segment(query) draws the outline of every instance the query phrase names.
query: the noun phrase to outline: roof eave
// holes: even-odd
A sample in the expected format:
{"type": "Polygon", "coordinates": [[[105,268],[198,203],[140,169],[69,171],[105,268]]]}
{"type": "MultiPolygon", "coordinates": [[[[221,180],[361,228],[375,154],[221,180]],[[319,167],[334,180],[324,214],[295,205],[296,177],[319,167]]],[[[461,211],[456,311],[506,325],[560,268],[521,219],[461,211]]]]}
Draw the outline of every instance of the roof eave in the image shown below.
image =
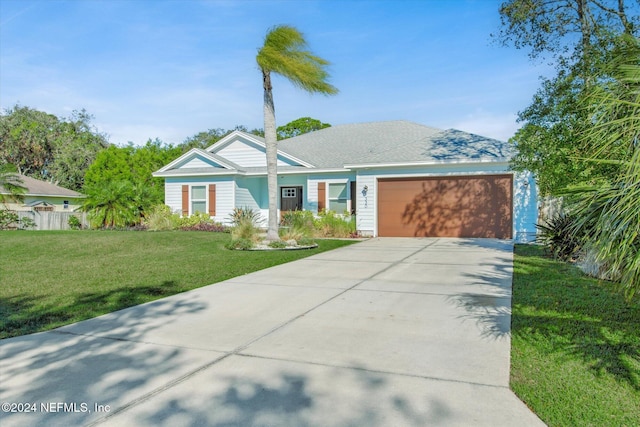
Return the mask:
{"type": "MultiPolygon", "coordinates": [[[[277,175],[288,175],[305,174],[328,173],[343,173],[350,172],[350,169],[344,168],[307,168],[300,170],[281,170],[277,171],[277,175]]],[[[259,176],[264,175],[265,177],[267,173],[266,171],[262,172],[247,172],[245,176],[259,176]]]]}
{"type": "MultiPolygon", "coordinates": [[[[82,194],[74,195],[49,194],[43,193],[27,193],[20,195],[23,197],[48,197],[69,198],[86,198],[87,196],[82,194]]],[[[5,195],[11,195],[11,193],[7,192],[0,192],[0,194],[5,195]]]]}
{"type": "Polygon", "coordinates": [[[435,160],[408,162],[371,163],[353,164],[345,164],[343,168],[350,169],[381,168],[398,168],[428,166],[432,166],[456,164],[463,164],[467,165],[474,164],[485,164],[489,163],[496,164],[503,164],[507,165],[510,164],[510,159],[506,158],[489,159],[485,158],[486,159],[457,159],[435,160]]]}
{"type": "Polygon", "coordinates": [[[226,170],[208,172],[189,172],[186,170],[180,173],[154,172],[152,175],[154,177],[164,178],[179,177],[207,176],[224,176],[243,175],[247,174],[245,172],[236,170],[226,170]]]}
{"type": "Polygon", "coordinates": [[[49,197],[70,198],[85,198],[88,196],[82,194],[78,195],[65,195],[53,194],[49,194],[29,193],[31,194],[26,194],[23,196],[38,197],[49,197]]]}

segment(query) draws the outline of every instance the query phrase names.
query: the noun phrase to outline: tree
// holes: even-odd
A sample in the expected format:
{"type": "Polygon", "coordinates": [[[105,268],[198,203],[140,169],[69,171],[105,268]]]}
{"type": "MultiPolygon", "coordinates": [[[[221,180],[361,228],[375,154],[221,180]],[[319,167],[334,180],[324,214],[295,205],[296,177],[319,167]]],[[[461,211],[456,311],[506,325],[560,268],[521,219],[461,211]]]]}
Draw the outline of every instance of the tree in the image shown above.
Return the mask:
{"type": "Polygon", "coordinates": [[[52,149],[52,159],[43,175],[45,179],[49,180],[65,188],[80,191],[84,185],[85,172],[93,162],[98,154],[109,146],[106,136],[98,132],[91,124],[93,117],[84,110],[73,112],[71,118],[60,122],[51,143],[52,149]]]}
{"type": "Polygon", "coordinates": [[[499,33],[493,36],[506,45],[512,44],[517,48],[530,48],[529,55],[532,59],[549,55],[553,61],[563,66],[589,55],[590,48],[606,45],[612,29],[619,33],[633,34],[638,23],[638,16],[629,17],[625,0],[510,0],[503,3],[499,10],[502,27],[499,33]]]}
{"type": "Polygon", "coordinates": [[[615,279],[619,279],[628,298],[633,297],[640,289],[640,41],[634,37],[625,37],[626,44],[610,64],[610,74],[613,78],[605,84],[590,87],[581,105],[592,119],[592,125],[580,136],[591,149],[587,161],[599,165],[617,165],[620,171],[611,179],[589,186],[579,186],[573,190],[579,196],[573,212],[578,216],[578,228],[591,230],[586,236],[587,244],[607,271],[606,275],[615,279]]]}
{"type": "Polygon", "coordinates": [[[233,130],[237,130],[264,137],[264,133],[262,129],[253,129],[249,131],[246,126],[238,125],[232,130],[225,130],[221,128],[211,129],[205,132],[201,132],[188,138],[179,146],[182,150],[182,154],[193,148],[205,149],[212,145],[231,133],[233,130]]]}
{"type": "Polygon", "coordinates": [[[593,182],[616,174],[616,165],[595,164],[583,161],[589,148],[576,136],[590,125],[590,119],[578,105],[591,84],[596,85],[609,78],[602,73],[604,64],[610,61],[612,54],[621,43],[620,35],[636,35],[639,20],[637,15],[629,16],[629,9],[622,0],[511,0],[502,4],[500,10],[502,29],[495,37],[505,45],[513,44],[517,48],[529,48],[531,58],[545,58],[556,64],[557,76],[543,80],[542,87],[536,94],[531,105],[519,113],[518,120],[525,123],[511,141],[516,145],[517,154],[513,160],[514,170],[528,169],[536,174],[542,195],[556,195],[561,193],[566,185],[577,182],[593,182]]]}
{"type": "Polygon", "coordinates": [[[84,110],[74,111],[70,119],[60,119],[53,115],[17,105],[0,115],[0,161],[15,164],[20,174],[51,182],[73,190],[79,191],[83,185],[83,178],[86,170],[96,157],[97,153],[108,146],[106,136],[99,133],[90,124],[92,116],[84,110]]]}
{"type": "MultiPolygon", "coordinates": [[[[91,193],[92,204],[96,204],[102,197],[104,202],[117,199],[115,192],[120,191],[124,193],[122,197],[128,198],[131,203],[128,205],[132,212],[130,216],[122,215],[123,220],[118,222],[118,227],[123,222],[129,225],[138,223],[154,205],[164,202],[164,179],[152,177],[152,173],[181,155],[182,147],[163,143],[160,139],[150,140],[143,146],[137,147],[132,144],[123,147],[111,146],[98,154],[95,160],[88,169],[85,176],[85,193],[91,193]],[[110,186],[114,182],[125,182],[130,185],[110,186]]],[[[101,226],[112,226],[110,223],[101,226]]]]}
{"type": "Polygon", "coordinates": [[[132,183],[128,181],[108,181],[98,185],[94,185],[90,186],[85,189],[86,198],[82,206],[82,210],[88,213],[92,224],[97,227],[125,227],[135,224],[139,218],[137,218],[138,209],[134,195],[134,187],[132,183]]]}
{"type": "Polygon", "coordinates": [[[607,276],[620,281],[628,297],[632,297],[640,288],[640,96],[640,44],[638,40],[638,5],[633,10],[627,7],[624,0],[512,0],[502,5],[503,31],[501,35],[503,41],[530,48],[532,57],[548,55],[555,61],[558,73],[554,78],[545,80],[530,106],[518,115],[526,123],[513,139],[518,152],[514,160],[516,169],[526,168],[535,172],[543,193],[568,196],[568,207],[576,220],[574,232],[589,253],[595,253],[607,276]]]}
{"type": "Polygon", "coordinates": [[[107,149],[100,152],[94,161],[87,170],[84,177],[85,187],[91,187],[100,186],[104,183],[112,181],[127,181],[131,182],[133,178],[130,162],[130,158],[135,148],[131,145],[124,147],[119,147],[111,144],[107,149]]]}
{"type": "Polygon", "coordinates": [[[13,165],[6,163],[0,165],[0,203],[5,203],[11,201],[15,201],[19,202],[23,200],[23,197],[27,190],[23,185],[23,181],[19,176],[17,168],[13,165]]]}
{"type": "Polygon", "coordinates": [[[152,203],[144,207],[145,209],[164,201],[164,179],[152,177],[152,173],[175,159],[181,155],[181,149],[170,144],[165,144],[160,140],[156,138],[155,140],[148,140],[144,146],[133,148],[129,153],[128,163],[131,171],[131,179],[136,187],[144,187],[148,197],[144,198],[152,203]]]}
{"type": "Polygon", "coordinates": [[[276,73],[288,79],[293,85],[310,93],[319,93],[327,95],[336,94],[339,90],[327,82],[329,75],[326,69],[330,63],[307,50],[307,43],[303,35],[296,28],[285,25],[279,25],[270,29],[266,35],[263,46],[259,49],[256,59],[262,73],[264,94],[264,127],[267,162],[267,174],[269,201],[269,215],[267,240],[278,240],[277,197],[277,139],[274,102],[273,98],[271,74],[276,73]]]}
{"type": "Polygon", "coordinates": [[[193,148],[205,149],[221,139],[230,132],[220,128],[215,129],[210,129],[205,132],[200,132],[193,136],[189,137],[180,145],[183,153],[188,151],[193,148]]]}
{"type": "Polygon", "coordinates": [[[277,127],[277,136],[279,140],[293,137],[314,131],[330,127],[331,125],[327,123],[323,123],[319,120],[308,117],[303,117],[292,121],[283,126],[277,127]]]}
{"type": "Polygon", "coordinates": [[[6,110],[4,114],[0,115],[0,155],[0,161],[15,165],[19,174],[31,176],[43,180],[43,171],[52,160],[52,151],[53,141],[59,121],[56,116],[29,108],[16,105],[12,109],[6,110]]]}

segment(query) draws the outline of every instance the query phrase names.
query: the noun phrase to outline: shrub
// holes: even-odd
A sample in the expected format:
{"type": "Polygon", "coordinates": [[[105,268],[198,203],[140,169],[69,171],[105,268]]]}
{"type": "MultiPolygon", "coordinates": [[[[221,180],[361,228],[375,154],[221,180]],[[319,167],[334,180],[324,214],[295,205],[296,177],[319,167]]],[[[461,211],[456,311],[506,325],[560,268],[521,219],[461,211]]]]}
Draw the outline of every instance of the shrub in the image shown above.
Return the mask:
{"type": "Polygon", "coordinates": [[[279,234],[281,239],[286,241],[291,240],[295,240],[297,241],[302,239],[312,237],[313,229],[310,230],[305,228],[298,227],[297,225],[293,227],[283,227],[279,229],[279,234]]]}
{"type": "Polygon", "coordinates": [[[288,246],[286,242],[281,240],[274,240],[276,241],[272,241],[267,245],[272,248],[280,249],[284,248],[288,246]]]}
{"type": "Polygon", "coordinates": [[[20,224],[20,229],[26,230],[35,228],[36,224],[34,220],[30,218],[26,217],[22,217],[19,222],[20,224]]]}
{"type": "Polygon", "coordinates": [[[17,227],[19,219],[17,213],[4,209],[0,211],[0,230],[6,229],[13,228],[17,227]]]}
{"type": "Polygon", "coordinates": [[[152,207],[145,217],[144,223],[148,228],[148,230],[153,231],[172,230],[176,229],[180,220],[179,215],[172,213],[169,206],[163,204],[159,204],[152,207]]]}
{"type": "Polygon", "coordinates": [[[258,239],[259,229],[255,225],[249,218],[244,218],[231,229],[231,233],[232,239],[246,239],[256,242],[258,239]]]}
{"type": "Polygon", "coordinates": [[[230,216],[231,220],[234,225],[230,231],[232,239],[230,243],[231,248],[236,249],[251,249],[260,239],[259,237],[260,229],[256,226],[261,219],[260,214],[249,208],[244,208],[235,208],[230,216]]]}
{"type": "Polygon", "coordinates": [[[338,215],[332,211],[322,211],[319,217],[316,221],[315,225],[320,237],[336,237],[340,238],[351,237],[356,234],[356,227],[355,216],[346,215],[344,216],[338,215]]]}
{"type": "Polygon", "coordinates": [[[214,222],[210,223],[202,222],[195,225],[186,227],[182,227],[181,230],[186,231],[195,231],[216,232],[229,232],[228,228],[223,225],[219,223],[214,222]]]}
{"type": "Polygon", "coordinates": [[[232,224],[235,226],[239,225],[240,223],[249,222],[255,226],[257,226],[262,220],[260,213],[256,211],[251,208],[245,206],[241,208],[239,207],[234,208],[232,212],[229,216],[232,224]]]}
{"type": "Polygon", "coordinates": [[[540,232],[537,237],[536,241],[546,246],[552,256],[556,259],[564,261],[569,261],[575,259],[582,246],[584,232],[577,227],[576,218],[570,214],[562,213],[548,219],[545,223],[535,225],[540,232]]]}
{"type": "Polygon", "coordinates": [[[296,233],[300,233],[308,237],[313,236],[315,232],[315,217],[311,211],[289,211],[283,213],[281,224],[285,229],[296,230],[296,233]]]}
{"type": "Polygon", "coordinates": [[[197,212],[189,216],[186,216],[179,218],[178,223],[179,228],[184,230],[185,229],[196,226],[200,224],[213,224],[216,222],[206,213],[201,212],[197,212]]]}
{"type": "Polygon", "coordinates": [[[316,242],[312,239],[307,237],[303,237],[303,238],[297,240],[298,245],[303,246],[312,246],[316,244],[316,242]]]}
{"type": "Polygon", "coordinates": [[[227,249],[236,250],[248,250],[253,248],[254,246],[254,242],[248,239],[234,239],[225,245],[227,249]]]}
{"type": "Polygon", "coordinates": [[[82,228],[82,225],[80,220],[77,216],[73,215],[69,217],[68,222],[69,227],[73,230],[78,230],[82,228]]]}

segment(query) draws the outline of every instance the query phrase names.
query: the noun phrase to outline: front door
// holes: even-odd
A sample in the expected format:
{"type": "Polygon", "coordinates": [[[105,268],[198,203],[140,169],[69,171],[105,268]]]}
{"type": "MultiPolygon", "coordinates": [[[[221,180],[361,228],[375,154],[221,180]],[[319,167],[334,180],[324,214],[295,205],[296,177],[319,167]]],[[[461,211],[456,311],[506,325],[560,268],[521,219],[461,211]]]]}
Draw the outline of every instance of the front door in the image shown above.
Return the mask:
{"type": "Polygon", "coordinates": [[[290,211],[302,210],[303,206],[302,190],[302,186],[296,186],[292,187],[281,187],[281,191],[280,206],[281,212],[290,211]]]}

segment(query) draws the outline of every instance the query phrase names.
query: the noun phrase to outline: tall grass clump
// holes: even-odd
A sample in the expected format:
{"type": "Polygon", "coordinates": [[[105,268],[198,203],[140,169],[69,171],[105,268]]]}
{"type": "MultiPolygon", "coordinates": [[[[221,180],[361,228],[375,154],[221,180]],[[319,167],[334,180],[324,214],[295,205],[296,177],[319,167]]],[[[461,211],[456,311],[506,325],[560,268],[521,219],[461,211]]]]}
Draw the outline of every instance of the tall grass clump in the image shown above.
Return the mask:
{"type": "Polygon", "coordinates": [[[355,216],[337,214],[333,211],[322,211],[317,218],[311,211],[292,211],[283,213],[281,225],[280,235],[283,240],[296,240],[313,238],[336,237],[341,238],[357,236],[355,216]]]}
{"type": "Polygon", "coordinates": [[[152,207],[144,219],[144,223],[149,231],[160,231],[175,230],[178,226],[180,219],[179,215],[172,212],[169,206],[163,204],[159,204],[152,207]]]}
{"type": "Polygon", "coordinates": [[[227,246],[230,249],[242,249],[244,250],[253,248],[260,241],[260,229],[258,226],[262,220],[261,215],[257,212],[250,208],[245,207],[243,208],[234,208],[233,212],[230,215],[230,219],[233,226],[230,231],[231,235],[231,240],[227,246]]]}
{"type": "Polygon", "coordinates": [[[319,214],[319,218],[316,220],[315,225],[318,237],[331,237],[344,238],[356,236],[356,217],[351,215],[339,215],[332,211],[324,211],[319,214]]]}
{"type": "Polygon", "coordinates": [[[298,241],[311,239],[316,234],[315,225],[315,217],[311,211],[291,211],[283,213],[281,222],[280,235],[281,239],[286,240],[294,240],[298,241]]]}

